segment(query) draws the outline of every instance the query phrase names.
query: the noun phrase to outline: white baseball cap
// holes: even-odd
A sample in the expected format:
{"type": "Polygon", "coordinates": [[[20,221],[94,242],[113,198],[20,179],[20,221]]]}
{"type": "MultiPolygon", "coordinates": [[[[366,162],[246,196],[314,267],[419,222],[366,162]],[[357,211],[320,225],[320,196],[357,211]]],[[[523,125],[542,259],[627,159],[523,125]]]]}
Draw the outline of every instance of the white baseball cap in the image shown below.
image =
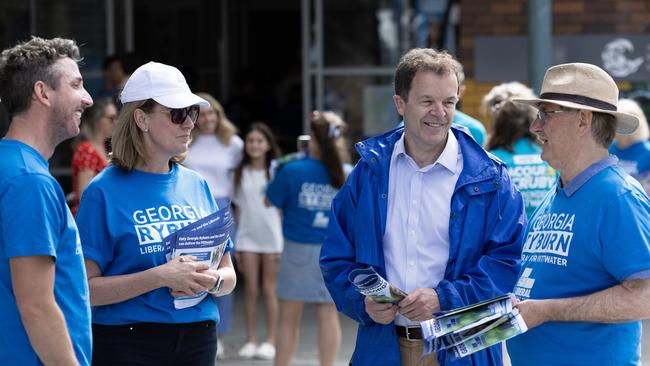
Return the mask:
{"type": "Polygon", "coordinates": [[[154,62],[150,62],[141,66],[132,73],[121,93],[120,99],[122,103],[147,100],[152,99],[164,106],[170,108],[183,108],[195,105],[206,107],[210,105],[208,101],[192,93],[182,73],[175,67],[160,63],[154,62]]]}

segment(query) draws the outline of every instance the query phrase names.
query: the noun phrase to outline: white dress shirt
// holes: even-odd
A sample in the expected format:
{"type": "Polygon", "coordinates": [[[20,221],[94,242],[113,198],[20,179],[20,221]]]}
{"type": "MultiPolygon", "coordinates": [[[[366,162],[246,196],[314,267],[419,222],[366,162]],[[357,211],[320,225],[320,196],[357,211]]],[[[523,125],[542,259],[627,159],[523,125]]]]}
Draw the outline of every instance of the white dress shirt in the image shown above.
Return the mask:
{"type": "MultiPolygon", "coordinates": [[[[455,136],[450,130],[444,150],[434,164],[420,168],[405,151],[404,134],[396,143],[391,158],[389,178],[387,223],[383,241],[383,250],[388,281],[405,291],[409,292],[417,288],[435,288],[444,277],[449,254],[449,223],[451,199],[456,184],[463,167],[462,154],[455,136]]],[[[399,325],[413,325],[420,324],[398,314],[394,322],[399,325]]]]}

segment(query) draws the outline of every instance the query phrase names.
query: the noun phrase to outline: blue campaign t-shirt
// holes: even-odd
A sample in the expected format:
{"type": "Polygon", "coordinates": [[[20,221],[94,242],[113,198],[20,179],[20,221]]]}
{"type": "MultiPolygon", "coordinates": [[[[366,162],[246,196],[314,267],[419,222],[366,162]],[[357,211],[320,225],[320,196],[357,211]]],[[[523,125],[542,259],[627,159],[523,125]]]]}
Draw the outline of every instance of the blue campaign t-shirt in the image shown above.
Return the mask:
{"type": "MultiPolygon", "coordinates": [[[[217,208],[207,183],[198,173],[173,163],[170,172],[163,174],[148,173],[137,170],[127,171],[110,165],[92,180],[82,195],[77,220],[85,257],[97,263],[103,276],[109,276],[136,273],[164,264],[166,260],[162,240],[166,236],[191,223],[214,212],[217,208]]],[[[127,324],[137,322],[182,323],[210,320],[219,321],[219,313],[211,295],[195,306],[179,310],[174,308],[173,299],[168,288],[163,287],[119,303],[93,307],[93,323],[109,325],[127,324]]],[[[227,252],[233,248],[230,243],[227,252]]]]}
{"type": "Polygon", "coordinates": [[[19,141],[4,139],[0,141],[0,325],[0,363],[4,365],[42,365],[30,343],[22,322],[13,291],[9,261],[11,257],[43,255],[52,257],[55,265],[54,288],[54,297],[63,314],[77,359],[81,365],[89,365],[91,361],[91,336],[89,295],[81,246],[76,226],[60,186],[48,171],[48,163],[35,149],[19,141]]]}
{"type": "Polygon", "coordinates": [[[512,181],[522,194],[524,200],[527,216],[530,218],[535,209],[538,207],[550,189],[554,186],[557,179],[556,171],[540,158],[541,148],[529,139],[522,138],[515,142],[512,152],[502,148],[491,150],[490,152],[497,156],[506,164],[508,173],[512,181]]]}
{"type": "MultiPolygon", "coordinates": [[[[616,165],[616,158],[610,157],[595,164],[577,177],[565,188],[556,188],[547,196],[530,221],[522,251],[522,267],[514,292],[520,299],[567,298],[591,294],[619,284],[634,274],[650,269],[650,201],[637,182],[616,165]]],[[[548,322],[508,341],[508,351],[514,365],[640,365],[640,349],[641,323],[637,321],[615,324],[564,322],[548,322]]]]}
{"type": "Polygon", "coordinates": [[[619,149],[615,141],[610,147],[609,152],[615,155],[619,158],[619,164],[627,173],[631,175],[639,181],[647,192],[650,192],[650,141],[640,141],[624,149],[619,149]]]}
{"type": "Polygon", "coordinates": [[[470,132],[472,136],[479,145],[484,146],[486,138],[486,130],[483,124],[478,120],[458,110],[456,110],[452,123],[466,127],[470,132]]]}
{"type": "Polygon", "coordinates": [[[332,186],[326,169],[322,161],[309,158],[289,161],[277,170],[273,179],[267,187],[267,196],[271,203],[282,210],[283,218],[282,222],[285,239],[301,243],[320,244],[324,241],[326,231],[329,221],[331,202],[338,190],[332,186]]]}

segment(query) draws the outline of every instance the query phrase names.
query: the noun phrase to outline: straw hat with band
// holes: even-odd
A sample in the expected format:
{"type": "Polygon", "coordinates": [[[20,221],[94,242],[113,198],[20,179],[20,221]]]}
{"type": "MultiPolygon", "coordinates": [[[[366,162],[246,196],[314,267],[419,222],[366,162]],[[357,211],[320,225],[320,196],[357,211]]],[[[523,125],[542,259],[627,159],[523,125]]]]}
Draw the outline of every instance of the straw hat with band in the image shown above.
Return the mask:
{"type": "Polygon", "coordinates": [[[540,103],[550,103],[573,109],[580,109],[604,113],[614,116],[617,122],[616,133],[629,134],[634,132],[639,124],[638,118],[630,114],[617,112],[618,94],[618,88],[612,77],[603,70],[595,65],[583,63],[569,63],[554,66],[548,69],[545,74],[539,98],[525,99],[513,99],[513,101],[538,107],[540,103]]]}

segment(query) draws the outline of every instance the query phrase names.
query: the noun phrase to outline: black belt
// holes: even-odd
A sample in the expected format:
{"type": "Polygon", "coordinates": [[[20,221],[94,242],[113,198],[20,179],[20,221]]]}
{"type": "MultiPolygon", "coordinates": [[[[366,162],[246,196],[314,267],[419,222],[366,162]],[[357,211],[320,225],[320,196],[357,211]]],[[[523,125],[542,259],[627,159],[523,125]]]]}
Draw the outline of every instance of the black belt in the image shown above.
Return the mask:
{"type": "Polygon", "coordinates": [[[397,335],[403,338],[405,338],[409,340],[422,340],[423,338],[422,331],[421,327],[417,326],[414,326],[408,327],[396,325],[395,327],[396,329],[397,335]]]}

